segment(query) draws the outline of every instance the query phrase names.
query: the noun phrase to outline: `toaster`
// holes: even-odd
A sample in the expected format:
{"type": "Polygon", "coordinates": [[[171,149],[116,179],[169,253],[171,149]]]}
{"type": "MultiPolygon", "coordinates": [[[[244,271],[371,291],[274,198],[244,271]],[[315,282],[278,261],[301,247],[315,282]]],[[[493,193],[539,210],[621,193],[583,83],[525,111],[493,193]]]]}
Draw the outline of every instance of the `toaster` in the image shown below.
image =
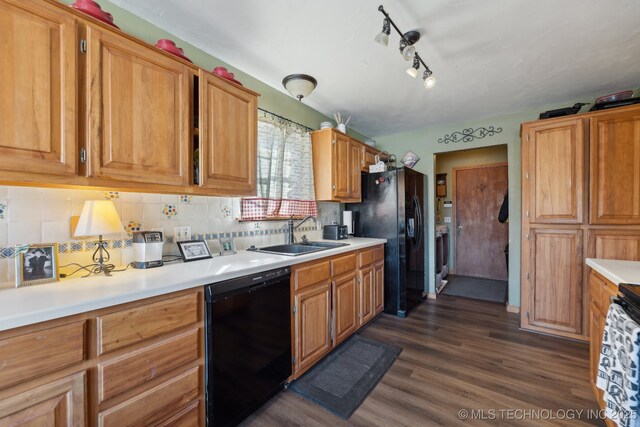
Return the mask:
{"type": "Polygon", "coordinates": [[[158,231],[142,231],[133,233],[132,245],[134,250],[134,258],[133,267],[139,269],[144,269],[162,266],[163,264],[162,256],[163,250],[163,233],[158,231]]]}
{"type": "Polygon", "coordinates": [[[332,240],[340,240],[348,238],[348,229],[346,225],[340,225],[335,224],[331,225],[325,225],[323,228],[323,239],[332,240]]]}

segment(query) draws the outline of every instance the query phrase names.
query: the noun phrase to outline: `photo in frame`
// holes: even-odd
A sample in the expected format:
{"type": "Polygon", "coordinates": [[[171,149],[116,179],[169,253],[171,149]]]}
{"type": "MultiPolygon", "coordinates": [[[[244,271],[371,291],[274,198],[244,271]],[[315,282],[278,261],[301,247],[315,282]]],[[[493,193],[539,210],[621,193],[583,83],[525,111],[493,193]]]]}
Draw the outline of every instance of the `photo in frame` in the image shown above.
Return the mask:
{"type": "Polygon", "coordinates": [[[420,157],[416,154],[411,151],[407,151],[407,152],[401,160],[404,166],[409,167],[411,170],[420,159],[420,157]]]}
{"type": "Polygon", "coordinates": [[[59,281],[58,247],[58,243],[45,243],[43,244],[34,244],[16,247],[16,287],[30,286],[55,282],[59,281]]]}
{"type": "Polygon", "coordinates": [[[177,242],[178,247],[182,256],[184,262],[194,261],[203,259],[212,258],[210,251],[206,242],[202,240],[192,240],[188,241],[183,241],[177,242]]]}
{"type": "Polygon", "coordinates": [[[234,241],[232,237],[221,237],[219,238],[220,248],[220,255],[222,256],[236,254],[235,242],[234,241]]]}

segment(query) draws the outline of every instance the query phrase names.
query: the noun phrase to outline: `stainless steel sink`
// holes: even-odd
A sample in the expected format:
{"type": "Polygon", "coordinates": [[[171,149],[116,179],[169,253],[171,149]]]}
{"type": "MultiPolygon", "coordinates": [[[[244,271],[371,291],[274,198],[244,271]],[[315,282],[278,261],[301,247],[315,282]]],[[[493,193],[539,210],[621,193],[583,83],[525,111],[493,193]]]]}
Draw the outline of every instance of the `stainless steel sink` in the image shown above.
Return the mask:
{"type": "Polygon", "coordinates": [[[252,249],[248,250],[254,250],[258,252],[262,252],[290,256],[296,256],[340,247],[349,245],[345,243],[321,242],[307,242],[305,243],[284,244],[252,249]]]}

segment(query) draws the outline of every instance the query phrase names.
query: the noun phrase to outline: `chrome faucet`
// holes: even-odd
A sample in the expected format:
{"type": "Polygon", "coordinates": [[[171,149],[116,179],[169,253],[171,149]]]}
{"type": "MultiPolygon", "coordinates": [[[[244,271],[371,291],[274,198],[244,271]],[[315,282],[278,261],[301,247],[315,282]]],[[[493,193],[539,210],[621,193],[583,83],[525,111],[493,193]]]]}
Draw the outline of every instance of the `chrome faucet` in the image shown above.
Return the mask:
{"type": "Polygon", "coordinates": [[[294,230],[301,226],[301,225],[309,219],[314,218],[313,216],[306,216],[305,218],[301,220],[298,224],[294,224],[294,221],[292,216],[287,222],[287,227],[285,235],[285,244],[293,244],[295,241],[294,234],[294,230]]]}

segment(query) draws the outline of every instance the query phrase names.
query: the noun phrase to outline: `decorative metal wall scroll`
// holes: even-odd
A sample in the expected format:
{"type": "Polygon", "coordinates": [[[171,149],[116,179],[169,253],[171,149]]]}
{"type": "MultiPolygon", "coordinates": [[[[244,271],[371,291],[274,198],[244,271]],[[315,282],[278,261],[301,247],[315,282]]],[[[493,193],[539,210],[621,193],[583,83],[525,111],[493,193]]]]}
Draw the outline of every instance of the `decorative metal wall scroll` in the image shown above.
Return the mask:
{"type": "Polygon", "coordinates": [[[481,127],[476,129],[470,128],[463,129],[461,132],[457,131],[452,133],[451,135],[447,134],[442,138],[438,138],[438,143],[442,143],[447,144],[451,142],[455,143],[462,142],[466,143],[472,141],[476,139],[482,139],[488,136],[493,136],[498,133],[501,133],[503,129],[501,127],[495,128],[492,126],[487,127],[489,128],[481,127]]]}

